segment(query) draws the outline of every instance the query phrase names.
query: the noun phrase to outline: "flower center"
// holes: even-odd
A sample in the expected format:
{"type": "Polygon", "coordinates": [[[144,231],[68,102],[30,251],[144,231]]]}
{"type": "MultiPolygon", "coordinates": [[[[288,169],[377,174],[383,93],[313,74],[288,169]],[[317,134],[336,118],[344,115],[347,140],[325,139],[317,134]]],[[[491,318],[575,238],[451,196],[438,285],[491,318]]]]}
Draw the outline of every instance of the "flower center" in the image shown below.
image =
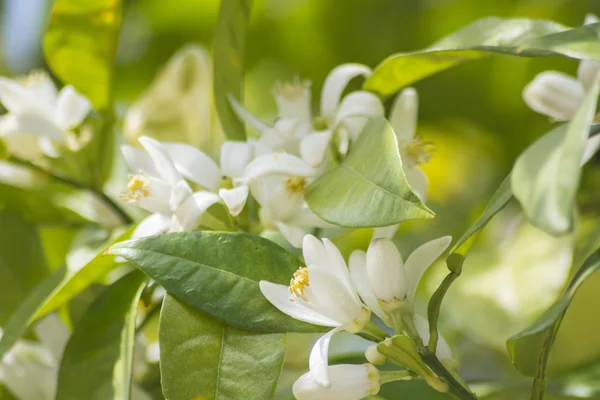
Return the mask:
{"type": "Polygon", "coordinates": [[[312,120],[312,124],[314,129],[318,131],[324,130],[328,129],[329,125],[327,118],[322,116],[314,116],[312,120]]]}
{"type": "Polygon", "coordinates": [[[430,142],[424,142],[420,136],[416,135],[412,141],[405,146],[406,162],[409,167],[413,167],[424,164],[428,163],[432,156],[435,150],[434,144],[430,142]]]}
{"type": "Polygon", "coordinates": [[[301,81],[296,77],[293,81],[289,82],[277,82],[275,90],[277,94],[287,99],[291,100],[299,98],[303,96],[307,88],[310,87],[310,81],[307,80],[301,81]]]}
{"type": "Polygon", "coordinates": [[[286,191],[292,194],[299,194],[303,193],[306,183],[306,179],[303,177],[291,177],[286,180],[285,184],[286,188],[286,191]]]}
{"type": "Polygon", "coordinates": [[[45,82],[49,80],[48,75],[43,71],[33,71],[28,74],[24,76],[22,76],[17,79],[19,83],[26,87],[31,87],[45,82]]]}
{"type": "Polygon", "coordinates": [[[225,189],[233,189],[233,180],[231,177],[223,175],[220,180],[220,188],[225,189]]]}
{"type": "Polygon", "coordinates": [[[151,183],[149,178],[143,172],[136,175],[129,175],[129,181],[127,187],[128,192],[121,198],[131,203],[137,202],[143,197],[147,197],[151,194],[149,188],[151,183]]]}
{"type": "Polygon", "coordinates": [[[290,281],[289,290],[291,294],[298,298],[302,298],[304,296],[306,287],[309,287],[310,285],[309,281],[308,268],[304,267],[300,267],[294,274],[293,278],[290,281]]]}

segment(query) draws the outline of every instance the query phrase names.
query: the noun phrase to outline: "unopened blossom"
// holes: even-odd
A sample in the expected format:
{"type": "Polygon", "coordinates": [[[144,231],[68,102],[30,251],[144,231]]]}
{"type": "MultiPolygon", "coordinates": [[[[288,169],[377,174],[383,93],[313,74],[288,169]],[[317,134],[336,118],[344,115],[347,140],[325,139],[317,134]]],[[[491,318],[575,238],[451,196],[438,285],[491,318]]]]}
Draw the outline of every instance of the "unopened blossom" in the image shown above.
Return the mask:
{"type": "Polygon", "coordinates": [[[383,105],[377,96],[367,91],[356,91],[342,97],[345,88],[352,79],[359,76],[369,77],[371,70],[366,66],[358,64],[343,64],[333,69],[327,77],[322,89],[319,116],[313,116],[311,110],[311,97],[310,82],[298,80],[291,82],[278,84],[275,89],[275,98],[278,109],[278,118],[274,125],[267,124],[249,112],[232,98],[230,98],[233,108],[239,117],[250,126],[261,133],[260,141],[273,148],[286,151],[300,156],[314,168],[324,167],[326,161],[330,142],[335,137],[340,153],[347,154],[350,141],[356,140],[369,119],[384,115],[383,105]]]}
{"type": "Polygon", "coordinates": [[[314,378],[311,372],[308,372],[297,379],[293,386],[293,394],[297,400],[359,400],[368,396],[377,394],[380,389],[380,372],[371,364],[358,365],[346,364],[341,364],[328,367],[328,374],[330,377],[330,386],[326,387],[321,386],[314,378]]]}
{"type": "MultiPolygon", "coordinates": [[[[137,237],[153,235],[170,231],[186,231],[191,230],[197,226],[203,213],[212,205],[220,200],[219,196],[207,190],[193,192],[190,186],[176,167],[165,146],[153,139],[146,137],[142,137],[138,140],[146,152],[131,146],[122,146],[122,152],[127,162],[134,174],[130,175],[127,191],[123,199],[153,213],[139,224],[132,236],[137,237]]],[[[188,154],[182,152],[179,159],[187,159],[188,154]]]]}
{"type": "Polygon", "coordinates": [[[315,381],[318,385],[327,387],[331,385],[328,366],[328,349],[331,338],[334,334],[343,330],[353,333],[359,332],[370,321],[370,311],[360,300],[343,257],[334,244],[327,239],[319,240],[311,235],[306,235],[303,242],[303,255],[307,266],[299,268],[292,278],[289,286],[281,285],[265,281],[260,282],[261,291],[268,301],[281,311],[296,319],[317,325],[326,326],[334,328],[319,339],[315,344],[311,352],[309,360],[309,367],[315,381]]]}
{"type": "Polygon", "coordinates": [[[34,73],[21,81],[0,77],[0,101],[8,113],[0,118],[0,138],[7,146],[10,153],[28,159],[35,159],[43,153],[52,157],[58,157],[60,153],[59,147],[64,146],[75,150],[79,146],[72,131],[80,124],[91,109],[91,103],[71,86],[67,85],[58,92],[50,77],[43,73],[34,73]]]}
{"type": "MultiPolygon", "coordinates": [[[[530,108],[539,113],[546,115],[555,120],[571,120],[574,116],[582,102],[586,93],[592,86],[600,69],[600,61],[582,60],[579,65],[577,75],[577,79],[564,73],[556,71],[545,71],[537,75],[525,88],[523,92],[523,96],[524,100],[530,108]]],[[[598,22],[598,18],[592,14],[588,14],[585,19],[584,25],[598,22]]]]}

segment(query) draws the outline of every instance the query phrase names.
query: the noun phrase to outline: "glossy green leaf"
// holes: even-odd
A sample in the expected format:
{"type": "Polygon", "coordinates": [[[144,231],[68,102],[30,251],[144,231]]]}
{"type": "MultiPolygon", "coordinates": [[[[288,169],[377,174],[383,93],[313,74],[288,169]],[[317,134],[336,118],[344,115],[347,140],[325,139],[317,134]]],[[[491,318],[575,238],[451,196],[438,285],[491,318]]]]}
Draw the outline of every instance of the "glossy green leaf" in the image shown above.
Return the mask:
{"type": "Polygon", "coordinates": [[[244,59],[246,36],[252,0],[222,0],[216,27],[213,45],[214,53],[214,89],[215,105],[224,133],[229,140],[245,140],[246,136],[244,126],[231,109],[228,98],[228,93],[241,102],[243,91],[244,59]]]}
{"type": "Polygon", "coordinates": [[[4,325],[10,315],[36,286],[50,274],[50,270],[46,262],[41,241],[34,226],[25,222],[18,214],[10,212],[0,212],[0,305],[0,326],[4,325]]]}
{"type": "Polygon", "coordinates": [[[135,320],[139,298],[147,277],[138,271],[133,271],[108,287],[96,301],[92,304],[75,329],[65,348],[59,371],[56,400],[67,400],[84,398],[102,400],[109,399],[130,400],[135,336],[135,320]]]}
{"type": "Polygon", "coordinates": [[[572,280],[566,290],[565,294],[560,298],[541,316],[529,327],[507,341],[507,348],[514,364],[519,371],[528,376],[543,376],[545,365],[558,329],[570,303],[578,289],[588,277],[600,268],[600,248],[589,256],[572,280]]]}
{"type": "Polygon", "coordinates": [[[112,94],[113,68],[122,16],[122,5],[120,0],[101,0],[97,1],[75,0],[56,0],[52,12],[48,29],[44,39],[44,51],[48,64],[52,70],[62,81],[73,86],[90,100],[97,110],[102,110],[110,107],[112,94]]]}
{"type": "Polygon", "coordinates": [[[110,272],[123,264],[116,261],[114,257],[105,256],[104,253],[110,245],[120,241],[127,240],[131,235],[135,226],[123,233],[122,229],[117,230],[107,239],[96,242],[88,242],[81,246],[74,247],[71,251],[67,259],[67,273],[45,301],[35,316],[36,320],[55,310],[69,301],[91,285],[98,282],[110,272]]]}
{"type": "MultiPolygon", "coordinates": [[[[552,21],[525,19],[507,19],[491,17],[479,20],[447,36],[424,50],[413,52],[396,54],[389,57],[376,67],[373,73],[364,83],[364,88],[378,93],[384,96],[390,96],[406,86],[434,74],[469,61],[481,59],[495,53],[528,56],[544,56],[556,54],[569,55],[568,49],[577,47],[580,41],[565,39],[565,36],[557,35],[538,50],[529,46],[537,38],[569,29],[552,21]]],[[[600,52],[595,51],[584,54],[587,58],[600,59],[600,52]]],[[[592,31],[586,30],[586,37],[593,40],[592,31]]]]}
{"type": "Polygon", "coordinates": [[[511,186],[515,197],[521,204],[525,214],[532,224],[552,235],[564,234],[572,229],[575,197],[579,184],[581,172],[581,165],[591,125],[595,116],[597,100],[600,90],[600,78],[597,78],[594,85],[590,89],[572,121],[552,131],[534,143],[522,153],[515,163],[511,178],[511,186]]]}
{"type": "Polygon", "coordinates": [[[300,332],[323,331],[322,327],[311,325],[294,319],[279,311],[266,300],[259,289],[259,280],[265,280],[281,284],[288,285],[293,273],[302,265],[298,258],[274,243],[261,237],[243,233],[205,232],[182,232],[150,237],[119,243],[109,248],[109,253],[124,257],[161,285],[167,292],[186,304],[205,312],[220,320],[238,328],[271,332],[300,332]]]}
{"type": "Polygon", "coordinates": [[[519,48],[519,51],[527,53],[531,51],[546,51],[561,54],[569,57],[581,59],[591,59],[600,60],[600,23],[594,23],[559,33],[546,35],[529,40],[519,48]]]}
{"type": "Polygon", "coordinates": [[[432,218],[435,214],[425,206],[411,190],[403,170],[396,137],[390,124],[382,117],[370,121],[365,127],[350,153],[341,164],[306,187],[305,198],[312,211],[326,221],[340,226],[356,228],[363,227],[376,227],[393,225],[407,220],[432,218]]]}
{"type": "Polygon", "coordinates": [[[62,280],[66,273],[66,267],[62,267],[49,276],[37,286],[30,293],[14,312],[3,327],[3,334],[0,340],[0,359],[6,354],[23,334],[29,325],[34,321],[34,317],[46,299],[62,280]]]}
{"type": "Polygon", "coordinates": [[[228,326],[207,314],[189,307],[168,295],[164,302],[160,320],[159,336],[163,393],[167,399],[201,399],[205,400],[228,399],[244,399],[253,400],[272,399],[283,364],[285,352],[285,334],[252,332],[228,326]]]}

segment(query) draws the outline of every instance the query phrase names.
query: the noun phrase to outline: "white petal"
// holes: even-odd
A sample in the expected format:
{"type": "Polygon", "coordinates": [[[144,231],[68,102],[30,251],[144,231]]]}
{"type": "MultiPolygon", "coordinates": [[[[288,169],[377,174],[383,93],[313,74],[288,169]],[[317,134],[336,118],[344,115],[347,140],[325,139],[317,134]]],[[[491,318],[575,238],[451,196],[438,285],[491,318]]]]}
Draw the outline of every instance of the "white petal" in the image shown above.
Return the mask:
{"type": "Polygon", "coordinates": [[[221,198],[224,202],[228,208],[231,215],[236,217],[241,212],[246,202],[248,195],[249,190],[248,186],[244,185],[233,189],[220,189],[218,193],[221,198]]]}
{"type": "Polygon", "coordinates": [[[41,137],[47,137],[59,143],[66,143],[66,138],[65,133],[62,129],[55,125],[53,121],[46,118],[44,115],[36,113],[11,113],[3,117],[0,126],[0,136],[22,133],[34,134],[41,137]]]}
{"type": "Polygon", "coordinates": [[[154,213],[142,220],[135,229],[131,235],[131,239],[136,239],[160,234],[165,232],[169,229],[170,223],[170,217],[166,215],[158,213],[154,213]]]}
{"type": "Polygon", "coordinates": [[[49,138],[46,136],[42,136],[40,137],[39,138],[39,145],[43,153],[48,156],[52,158],[56,158],[60,157],[61,153],[61,151],[59,147],[55,145],[53,141],[49,138]]]}
{"type": "Polygon", "coordinates": [[[596,153],[600,148],[600,134],[596,134],[587,140],[585,147],[584,152],[582,159],[581,165],[583,165],[589,161],[596,153]]]}
{"type": "Polygon", "coordinates": [[[227,97],[232,109],[241,121],[242,121],[253,129],[261,133],[265,131],[271,126],[254,115],[242,105],[230,94],[228,94],[227,97]]]}
{"type": "Polygon", "coordinates": [[[330,342],[333,335],[341,331],[343,327],[337,327],[335,328],[319,338],[312,348],[309,359],[309,368],[312,376],[318,385],[325,387],[330,387],[331,383],[329,378],[328,361],[328,351],[330,342]]]}
{"type": "Polygon", "coordinates": [[[379,306],[378,301],[373,292],[370,286],[366,268],[366,253],[360,250],[356,250],[351,253],[349,260],[349,270],[355,286],[363,302],[378,316],[385,322],[388,323],[389,318],[385,312],[383,312],[379,306]]]}
{"type": "Polygon", "coordinates": [[[159,177],[158,171],[156,169],[152,160],[149,155],[145,152],[133,146],[129,145],[122,145],[120,149],[130,170],[135,173],[142,171],[148,176],[159,177]]]}
{"type": "Polygon", "coordinates": [[[428,194],[428,182],[427,177],[423,171],[417,167],[412,168],[405,166],[404,172],[408,182],[411,187],[412,191],[417,195],[422,202],[426,202],[428,194]]]}
{"type": "Polygon", "coordinates": [[[391,110],[389,121],[398,139],[399,145],[412,142],[416,131],[418,116],[418,96],[417,91],[413,88],[406,88],[396,98],[391,110]]]}
{"type": "Polygon", "coordinates": [[[587,13],[584,20],[584,25],[594,24],[595,23],[599,22],[599,21],[598,17],[595,14],[591,13],[587,13]]]}
{"type": "Polygon", "coordinates": [[[150,193],[146,196],[141,195],[135,203],[138,206],[153,213],[161,213],[167,215],[171,215],[172,211],[169,203],[172,187],[162,180],[151,176],[147,179],[149,180],[149,185],[146,190],[150,193]]]}
{"type": "Polygon", "coordinates": [[[172,186],[169,198],[169,203],[171,210],[175,211],[177,209],[181,206],[183,202],[187,200],[192,194],[192,190],[188,183],[184,180],[180,180],[176,185],[172,186]]]}
{"type": "Polygon", "coordinates": [[[583,89],[577,80],[565,74],[554,71],[546,71],[537,75],[532,82],[527,85],[523,92],[523,96],[524,100],[530,108],[537,112],[551,117],[558,120],[569,120],[573,118],[583,99],[584,95],[583,89]]]}
{"type": "Polygon", "coordinates": [[[251,160],[253,148],[251,144],[244,142],[227,141],[221,146],[220,162],[222,174],[229,177],[236,178],[242,176],[245,168],[251,160]]]}
{"type": "Polygon", "coordinates": [[[384,109],[383,105],[377,96],[372,93],[365,91],[357,91],[351,93],[344,98],[341,103],[333,124],[335,128],[346,119],[352,117],[363,117],[372,118],[382,116],[384,116],[384,109]]]}
{"type": "Polygon", "coordinates": [[[404,269],[406,273],[406,292],[408,300],[412,302],[419,282],[426,269],[446,250],[452,240],[451,236],[445,236],[440,238],[430,241],[422,245],[411,253],[404,266],[404,269]]]}
{"type": "Polygon", "coordinates": [[[90,101],[79,93],[70,85],[63,88],[58,95],[55,111],[55,117],[59,125],[64,129],[72,129],[79,125],[90,111],[92,108],[90,101]]]}
{"type": "Polygon", "coordinates": [[[64,323],[57,314],[51,314],[44,318],[37,324],[35,325],[34,330],[36,334],[41,341],[52,353],[57,360],[61,358],[66,344],[70,336],[70,330],[64,323]]]}
{"type": "Polygon", "coordinates": [[[286,151],[295,154],[297,145],[295,138],[297,131],[301,125],[299,121],[295,119],[280,119],[275,122],[275,126],[266,130],[260,135],[259,142],[273,149],[277,149],[279,151],[286,151]]]}
{"type": "Polygon", "coordinates": [[[292,218],[287,221],[292,224],[300,226],[306,228],[333,228],[337,226],[323,220],[314,213],[305,202],[299,208],[293,218],[292,218]]]}
{"type": "Polygon", "coordinates": [[[355,288],[352,281],[349,270],[343,257],[338,248],[327,238],[323,238],[322,240],[328,256],[328,265],[325,266],[329,271],[333,272],[334,276],[342,283],[345,288],[347,295],[353,299],[356,307],[361,308],[362,306],[355,288]]]}
{"type": "Polygon", "coordinates": [[[6,110],[12,113],[19,113],[35,111],[35,106],[36,100],[26,88],[20,84],[8,78],[0,77],[0,101],[6,110]]]}
{"type": "Polygon", "coordinates": [[[361,303],[357,304],[354,299],[351,293],[349,293],[344,284],[334,274],[314,265],[308,265],[311,292],[314,296],[318,305],[319,309],[325,315],[332,319],[338,320],[344,324],[352,324],[357,320],[363,319],[363,307],[361,303]]]}
{"type": "MultiPolygon", "coordinates": [[[[415,327],[421,338],[426,345],[430,337],[428,319],[418,314],[414,314],[414,319],[415,327]]],[[[437,357],[442,361],[453,362],[452,352],[447,342],[440,333],[439,335],[436,351],[437,357]]]]}
{"type": "Polygon", "coordinates": [[[376,298],[385,302],[390,302],[395,299],[403,300],[406,294],[405,289],[406,279],[401,256],[397,248],[390,240],[381,238],[372,241],[367,251],[366,260],[367,273],[369,278],[370,285],[376,298]]]}
{"type": "Polygon", "coordinates": [[[302,246],[302,242],[303,238],[306,234],[305,230],[303,228],[290,224],[286,224],[280,221],[273,221],[281,233],[288,242],[294,247],[299,248],[302,246]]]}
{"type": "Polygon", "coordinates": [[[138,139],[153,161],[156,169],[162,178],[168,183],[175,186],[182,178],[181,174],[176,169],[173,161],[161,143],[149,137],[143,136],[138,139]]]}
{"type": "Polygon", "coordinates": [[[368,77],[371,73],[371,69],[365,65],[357,64],[344,64],[335,68],[330,72],[325,81],[322,89],[321,98],[321,116],[325,117],[330,120],[333,120],[339,105],[340,100],[345,88],[352,79],[358,76],[368,77]]]}
{"type": "Polygon", "coordinates": [[[300,157],[315,169],[322,165],[328,154],[329,144],[332,137],[332,132],[328,130],[327,131],[317,132],[308,135],[301,140],[300,145],[300,157]]]}
{"type": "Polygon", "coordinates": [[[321,266],[325,265],[329,263],[329,258],[328,253],[324,245],[321,241],[311,234],[307,234],[303,239],[302,246],[302,250],[305,263],[308,267],[310,265],[321,266]]]}
{"type": "Polygon", "coordinates": [[[359,400],[371,395],[376,394],[379,390],[379,375],[373,366],[365,365],[341,364],[328,367],[328,373],[331,385],[327,388],[319,385],[315,380],[312,373],[310,371],[298,378],[293,386],[293,391],[294,397],[298,400],[359,400]]]}
{"type": "Polygon", "coordinates": [[[310,81],[298,82],[286,82],[278,84],[275,89],[275,98],[279,113],[279,117],[282,119],[294,119],[302,123],[311,123],[312,118],[311,111],[311,98],[310,81]]]}
{"type": "Polygon", "coordinates": [[[279,153],[260,156],[248,164],[245,170],[243,179],[247,181],[256,179],[272,175],[283,175],[301,177],[309,177],[315,175],[315,170],[309,166],[306,162],[299,158],[285,153],[279,153]]]}
{"type": "Polygon", "coordinates": [[[248,143],[250,143],[252,147],[253,153],[253,158],[257,158],[257,157],[273,153],[273,149],[271,148],[267,145],[257,140],[249,139],[248,138],[248,143]]]}
{"type": "MultiPolygon", "coordinates": [[[[49,75],[43,72],[32,72],[25,78],[26,82],[24,86],[27,91],[35,100],[35,109],[39,108],[41,110],[48,116],[53,115],[55,106],[57,99],[57,88],[49,75]]],[[[31,108],[34,105],[30,105],[31,108]]]]}
{"type": "Polygon", "coordinates": [[[187,198],[179,208],[173,214],[173,218],[171,222],[171,231],[190,231],[197,227],[198,224],[203,213],[212,205],[216,203],[220,200],[219,196],[211,192],[205,191],[197,192],[187,198]]]}
{"type": "Polygon", "coordinates": [[[36,160],[42,156],[42,150],[39,143],[39,138],[37,135],[25,133],[7,132],[2,133],[2,121],[5,117],[0,117],[0,139],[7,148],[8,154],[12,154],[26,160],[36,160]]]}
{"type": "Polygon", "coordinates": [[[218,166],[210,157],[200,150],[193,146],[183,143],[178,143],[168,142],[161,145],[166,151],[173,162],[178,172],[186,178],[201,185],[208,190],[216,192],[219,187],[221,176],[221,172],[218,166]]]}
{"type": "Polygon", "coordinates": [[[303,305],[304,301],[300,299],[294,299],[294,302],[290,298],[290,293],[287,286],[272,283],[265,281],[260,281],[259,286],[262,293],[267,300],[282,312],[298,320],[313,324],[322,326],[337,327],[341,325],[338,321],[329,318],[303,305]]]}
{"type": "Polygon", "coordinates": [[[395,235],[398,229],[399,225],[400,224],[397,224],[393,225],[374,228],[372,239],[373,240],[380,238],[392,239],[395,235]]]}
{"type": "Polygon", "coordinates": [[[577,72],[578,78],[583,88],[586,92],[590,90],[598,73],[600,70],[600,62],[596,61],[588,60],[582,60],[579,64],[578,70],[577,72]]]}

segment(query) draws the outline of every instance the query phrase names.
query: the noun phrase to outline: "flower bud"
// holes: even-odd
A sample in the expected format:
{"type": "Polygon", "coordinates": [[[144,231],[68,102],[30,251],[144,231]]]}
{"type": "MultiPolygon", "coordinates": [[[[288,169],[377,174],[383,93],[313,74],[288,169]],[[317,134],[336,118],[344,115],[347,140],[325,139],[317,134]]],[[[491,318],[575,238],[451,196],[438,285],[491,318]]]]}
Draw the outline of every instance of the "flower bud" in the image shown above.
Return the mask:
{"type": "Polygon", "coordinates": [[[378,370],[371,364],[358,365],[344,364],[327,367],[331,383],[329,387],[324,387],[317,384],[310,371],[300,377],[293,385],[293,394],[297,400],[358,400],[371,395],[378,394],[380,387],[380,375],[378,370]]]}
{"type": "Polygon", "coordinates": [[[380,353],[377,349],[377,344],[371,344],[367,349],[365,353],[365,357],[371,364],[378,365],[382,365],[386,362],[387,358],[386,356],[380,353]]]}
{"type": "Polygon", "coordinates": [[[369,283],[376,298],[381,302],[386,303],[390,303],[394,300],[403,300],[405,296],[405,273],[401,256],[395,245],[388,239],[381,238],[372,241],[368,249],[366,257],[366,265],[369,283]]]}
{"type": "Polygon", "coordinates": [[[548,116],[557,120],[569,120],[573,118],[584,97],[584,91],[579,81],[565,74],[554,71],[546,71],[537,75],[534,80],[527,85],[523,92],[523,96],[524,100],[530,108],[537,112],[548,116]]]}

